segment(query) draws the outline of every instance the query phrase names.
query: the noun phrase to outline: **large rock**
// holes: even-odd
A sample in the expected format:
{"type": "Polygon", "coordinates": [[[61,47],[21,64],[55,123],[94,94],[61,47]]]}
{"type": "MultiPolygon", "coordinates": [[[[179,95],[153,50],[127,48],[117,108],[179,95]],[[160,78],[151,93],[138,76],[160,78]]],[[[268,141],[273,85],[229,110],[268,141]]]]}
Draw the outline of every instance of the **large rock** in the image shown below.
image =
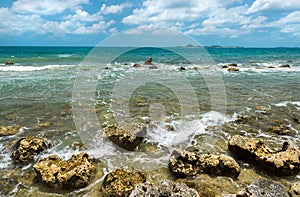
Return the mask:
{"type": "Polygon", "coordinates": [[[32,161],[34,157],[46,149],[51,147],[52,146],[51,142],[46,139],[47,138],[33,137],[24,137],[14,142],[13,143],[10,148],[12,152],[11,155],[13,162],[19,164],[28,163],[32,161]]]}
{"type": "Polygon", "coordinates": [[[269,180],[265,179],[259,179],[250,184],[246,189],[236,196],[239,197],[288,197],[288,195],[284,187],[281,185],[269,180]]]}
{"type": "Polygon", "coordinates": [[[105,176],[101,189],[105,196],[114,197],[128,197],[136,186],[142,183],[146,182],[146,173],[144,172],[135,170],[131,168],[125,168],[123,169],[118,169],[112,172],[105,176]]]}
{"type": "Polygon", "coordinates": [[[163,180],[158,183],[154,184],[147,182],[137,185],[130,195],[130,197],[139,197],[143,196],[160,197],[166,196],[169,197],[174,196],[195,197],[200,197],[198,193],[195,189],[189,188],[186,184],[182,183],[178,183],[167,180],[163,180]]]}
{"type": "Polygon", "coordinates": [[[272,149],[265,145],[265,144],[261,139],[251,138],[239,135],[234,135],[230,140],[228,144],[229,150],[235,154],[239,158],[258,165],[262,168],[271,173],[275,175],[291,175],[298,174],[300,170],[300,151],[298,147],[287,142],[284,143],[281,151],[276,151],[272,149]]]}
{"type": "Polygon", "coordinates": [[[227,176],[237,178],[240,172],[240,167],[236,161],[232,158],[228,156],[220,156],[207,153],[199,153],[186,151],[174,150],[170,157],[169,164],[169,168],[172,173],[177,177],[184,178],[190,176],[194,176],[198,174],[205,173],[212,175],[223,176],[227,176]]]}
{"type": "Polygon", "coordinates": [[[289,193],[290,197],[300,197],[300,182],[297,182],[292,184],[288,193],[289,193]]]}
{"type": "Polygon", "coordinates": [[[0,137],[11,135],[17,134],[20,130],[22,128],[19,126],[0,126],[0,137]]]}
{"type": "Polygon", "coordinates": [[[121,124],[117,125],[117,124],[107,126],[104,130],[108,138],[117,145],[127,150],[133,150],[143,141],[144,137],[146,134],[146,126],[142,123],[123,123],[125,124],[121,124]]]}
{"type": "Polygon", "coordinates": [[[51,187],[56,188],[67,190],[82,188],[88,185],[96,171],[96,168],[92,162],[89,155],[83,152],[77,155],[73,155],[69,160],[62,160],[59,156],[55,155],[45,158],[36,163],[33,167],[36,173],[38,178],[45,184],[51,187]]]}

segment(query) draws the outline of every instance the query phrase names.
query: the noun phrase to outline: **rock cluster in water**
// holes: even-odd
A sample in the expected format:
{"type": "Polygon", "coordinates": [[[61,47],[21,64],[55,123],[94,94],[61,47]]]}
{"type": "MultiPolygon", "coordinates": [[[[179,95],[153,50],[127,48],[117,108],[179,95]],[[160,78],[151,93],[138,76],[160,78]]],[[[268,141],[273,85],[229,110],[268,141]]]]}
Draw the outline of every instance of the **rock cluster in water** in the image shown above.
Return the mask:
{"type": "Polygon", "coordinates": [[[0,137],[11,135],[17,134],[20,130],[22,128],[19,126],[0,126],[0,137]]]}
{"type": "Polygon", "coordinates": [[[144,137],[146,134],[146,126],[142,123],[123,123],[125,124],[118,125],[116,124],[107,126],[104,130],[105,133],[108,138],[118,146],[127,150],[133,150],[143,141],[144,137]]]}
{"type": "Polygon", "coordinates": [[[299,173],[300,169],[300,151],[297,146],[287,142],[283,144],[282,150],[276,151],[272,149],[265,145],[265,144],[261,139],[251,138],[244,136],[238,135],[234,135],[230,140],[228,144],[229,150],[233,152],[238,158],[243,159],[256,164],[267,171],[275,175],[294,175],[299,173]]]}
{"type": "Polygon", "coordinates": [[[196,190],[189,187],[186,184],[182,183],[173,182],[168,180],[163,180],[158,183],[151,183],[147,182],[137,185],[133,191],[131,192],[130,197],[139,197],[143,196],[160,197],[166,196],[167,197],[176,196],[181,197],[179,196],[190,197],[200,197],[200,196],[196,190]]]}
{"type": "Polygon", "coordinates": [[[121,169],[117,169],[114,171],[106,175],[102,184],[101,190],[106,196],[117,197],[128,197],[136,186],[142,183],[146,182],[146,173],[144,172],[135,170],[131,168],[125,168],[121,169]]]}
{"type": "Polygon", "coordinates": [[[88,185],[91,179],[96,171],[96,168],[92,162],[89,155],[85,153],[81,153],[77,155],[72,155],[71,159],[67,160],[62,160],[58,155],[53,155],[43,159],[36,163],[33,167],[38,177],[42,182],[51,187],[56,188],[68,190],[76,189],[84,187],[88,185]]]}
{"type": "Polygon", "coordinates": [[[170,158],[169,164],[169,168],[172,173],[178,177],[183,178],[198,175],[196,174],[207,173],[213,175],[227,176],[237,178],[240,172],[240,167],[238,163],[232,158],[228,156],[222,155],[221,156],[207,153],[201,153],[191,152],[183,150],[174,150],[170,158]]]}
{"type": "Polygon", "coordinates": [[[11,156],[12,159],[14,163],[21,164],[25,164],[30,162],[33,161],[34,156],[38,155],[40,153],[48,148],[52,146],[51,142],[45,138],[35,137],[24,137],[17,140],[11,145],[10,150],[12,151],[11,156]]]}

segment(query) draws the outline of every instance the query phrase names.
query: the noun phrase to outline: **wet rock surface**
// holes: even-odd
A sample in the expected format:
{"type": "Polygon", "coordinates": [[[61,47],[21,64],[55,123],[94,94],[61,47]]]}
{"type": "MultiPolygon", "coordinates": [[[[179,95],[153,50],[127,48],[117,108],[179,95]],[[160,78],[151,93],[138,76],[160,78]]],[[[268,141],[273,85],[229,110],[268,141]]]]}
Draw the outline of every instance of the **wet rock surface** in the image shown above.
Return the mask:
{"type": "Polygon", "coordinates": [[[239,158],[256,164],[268,172],[278,176],[283,175],[291,175],[298,174],[300,170],[300,152],[299,147],[291,143],[285,142],[282,147],[282,150],[276,151],[268,147],[261,139],[251,138],[239,135],[234,135],[229,141],[228,146],[229,150],[235,154],[239,158]]]}
{"type": "Polygon", "coordinates": [[[170,157],[169,164],[169,168],[172,173],[176,176],[182,178],[193,176],[198,174],[205,173],[212,175],[221,176],[227,176],[237,178],[240,172],[240,167],[236,161],[232,158],[228,156],[220,155],[222,156],[206,153],[201,153],[193,152],[182,150],[175,150],[170,157]]]}
{"type": "Polygon", "coordinates": [[[289,192],[290,197],[300,197],[300,182],[295,182],[297,183],[293,183],[290,188],[288,194],[289,192]]]}
{"type": "Polygon", "coordinates": [[[152,58],[149,58],[145,60],[144,65],[153,65],[152,60],[152,58]]]}
{"type": "Polygon", "coordinates": [[[62,189],[67,190],[71,190],[86,187],[89,183],[96,171],[96,168],[92,162],[89,155],[83,152],[77,155],[73,155],[69,160],[62,160],[58,155],[53,155],[43,159],[36,163],[33,167],[36,173],[38,179],[42,180],[43,183],[50,187],[62,189]]]}
{"type": "Polygon", "coordinates": [[[133,150],[143,141],[144,137],[146,134],[146,127],[144,124],[140,123],[123,123],[125,124],[121,124],[117,125],[117,124],[107,126],[104,130],[106,134],[107,137],[118,146],[127,150],[133,150]]]}
{"type": "Polygon", "coordinates": [[[20,130],[22,128],[19,126],[0,126],[0,137],[11,135],[17,134],[20,130]]]}
{"type": "Polygon", "coordinates": [[[164,196],[173,197],[177,196],[192,197],[200,197],[200,196],[196,190],[189,187],[186,184],[182,183],[178,183],[167,180],[163,180],[158,183],[151,183],[147,182],[137,185],[130,195],[130,197],[139,197],[143,196],[160,197],[164,196]]]}
{"type": "Polygon", "coordinates": [[[234,67],[230,67],[226,70],[230,72],[235,72],[239,71],[239,68],[234,67]]]}
{"type": "Polygon", "coordinates": [[[12,152],[10,157],[11,157],[14,163],[21,164],[25,164],[30,162],[33,161],[34,156],[38,155],[38,154],[52,146],[51,142],[47,139],[46,138],[34,137],[24,137],[17,140],[11,145],[10,149],[12,152]]]}
{"type": "Polygon", "coordinates": [[[288,195],[284,187],[281,185],[272,181],[265,179],[259,179],[250,184],[246,189],[236,196],[239,197],[288,197],[288,195]]]}
{"type": "Polygon", "coordinates": [[[122,169],[117,169],[114,171],[106,175],[102,184],[101,190],[104,194],[105,196],[114,197],[128,197],[136,186],[142,183],[146,182],[146,173],[144,172],[135,170],[131,168],[124,168],[122,169]]]}

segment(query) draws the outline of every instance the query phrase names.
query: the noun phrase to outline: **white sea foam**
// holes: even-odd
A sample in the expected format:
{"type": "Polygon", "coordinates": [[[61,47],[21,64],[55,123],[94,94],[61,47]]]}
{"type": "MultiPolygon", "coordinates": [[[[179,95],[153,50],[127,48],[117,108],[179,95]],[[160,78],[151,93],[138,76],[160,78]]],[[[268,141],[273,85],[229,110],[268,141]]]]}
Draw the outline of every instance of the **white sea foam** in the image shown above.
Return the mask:
{"type": "Polygon", "coordinates": [[[60,54],[57,56],[65,58],[67,57],[71,57],[73,55],[71,54],[60,54]]]}
{"type": "Polygon", "coordinates": [[[300,107],[300,101],[283,101],[285,102],[281,102],[273,105],[280,107],[285,107],[289,104],[293,105],[298,106],[300,107]]]}
{"type": "Polygon", "coordinates": [[[0,67],[0,71],[6,71],[23,72],[29,72],[33,71],[48,70],[59,69],[71,67],[73,67],[76,65],[47,65],[45,66],[6,66],[0,67]]]}

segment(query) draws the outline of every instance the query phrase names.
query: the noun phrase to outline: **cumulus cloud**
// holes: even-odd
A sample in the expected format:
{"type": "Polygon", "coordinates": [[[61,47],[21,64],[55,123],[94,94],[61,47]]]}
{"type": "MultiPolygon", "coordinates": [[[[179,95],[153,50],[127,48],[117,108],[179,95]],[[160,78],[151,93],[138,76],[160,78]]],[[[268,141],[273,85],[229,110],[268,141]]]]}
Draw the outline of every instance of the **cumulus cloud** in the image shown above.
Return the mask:
{"type": "Polygon", "coordinates": [[[112,5],[108,6],[105,4],[103,4],[100,10],[100,13],[103,14],[114,14],[121,13],[125,8],[129,8],[133,5],[128,3],[124,3],[122,4],[116,5],[112,5]]]}
{"type": "Polygon", "coordinates": [[[249,14],[262,11],[269,10],[295,10],[300,9],[300,1],[298,0],[255,0],[254,2],[247,12],[249,14]]]}
{"type": "Polygon", "coordinates": [[[64,11],[68,9],[72,9],[75,7],[77,7],[82,4],[86,4],[90,1],[86,0],[18,0],[13,3],[12,7],[12,11],[19,13],[26,14],[30,14],[49,15],[53,15],[58,13],[62,13],[64,11]]]}

